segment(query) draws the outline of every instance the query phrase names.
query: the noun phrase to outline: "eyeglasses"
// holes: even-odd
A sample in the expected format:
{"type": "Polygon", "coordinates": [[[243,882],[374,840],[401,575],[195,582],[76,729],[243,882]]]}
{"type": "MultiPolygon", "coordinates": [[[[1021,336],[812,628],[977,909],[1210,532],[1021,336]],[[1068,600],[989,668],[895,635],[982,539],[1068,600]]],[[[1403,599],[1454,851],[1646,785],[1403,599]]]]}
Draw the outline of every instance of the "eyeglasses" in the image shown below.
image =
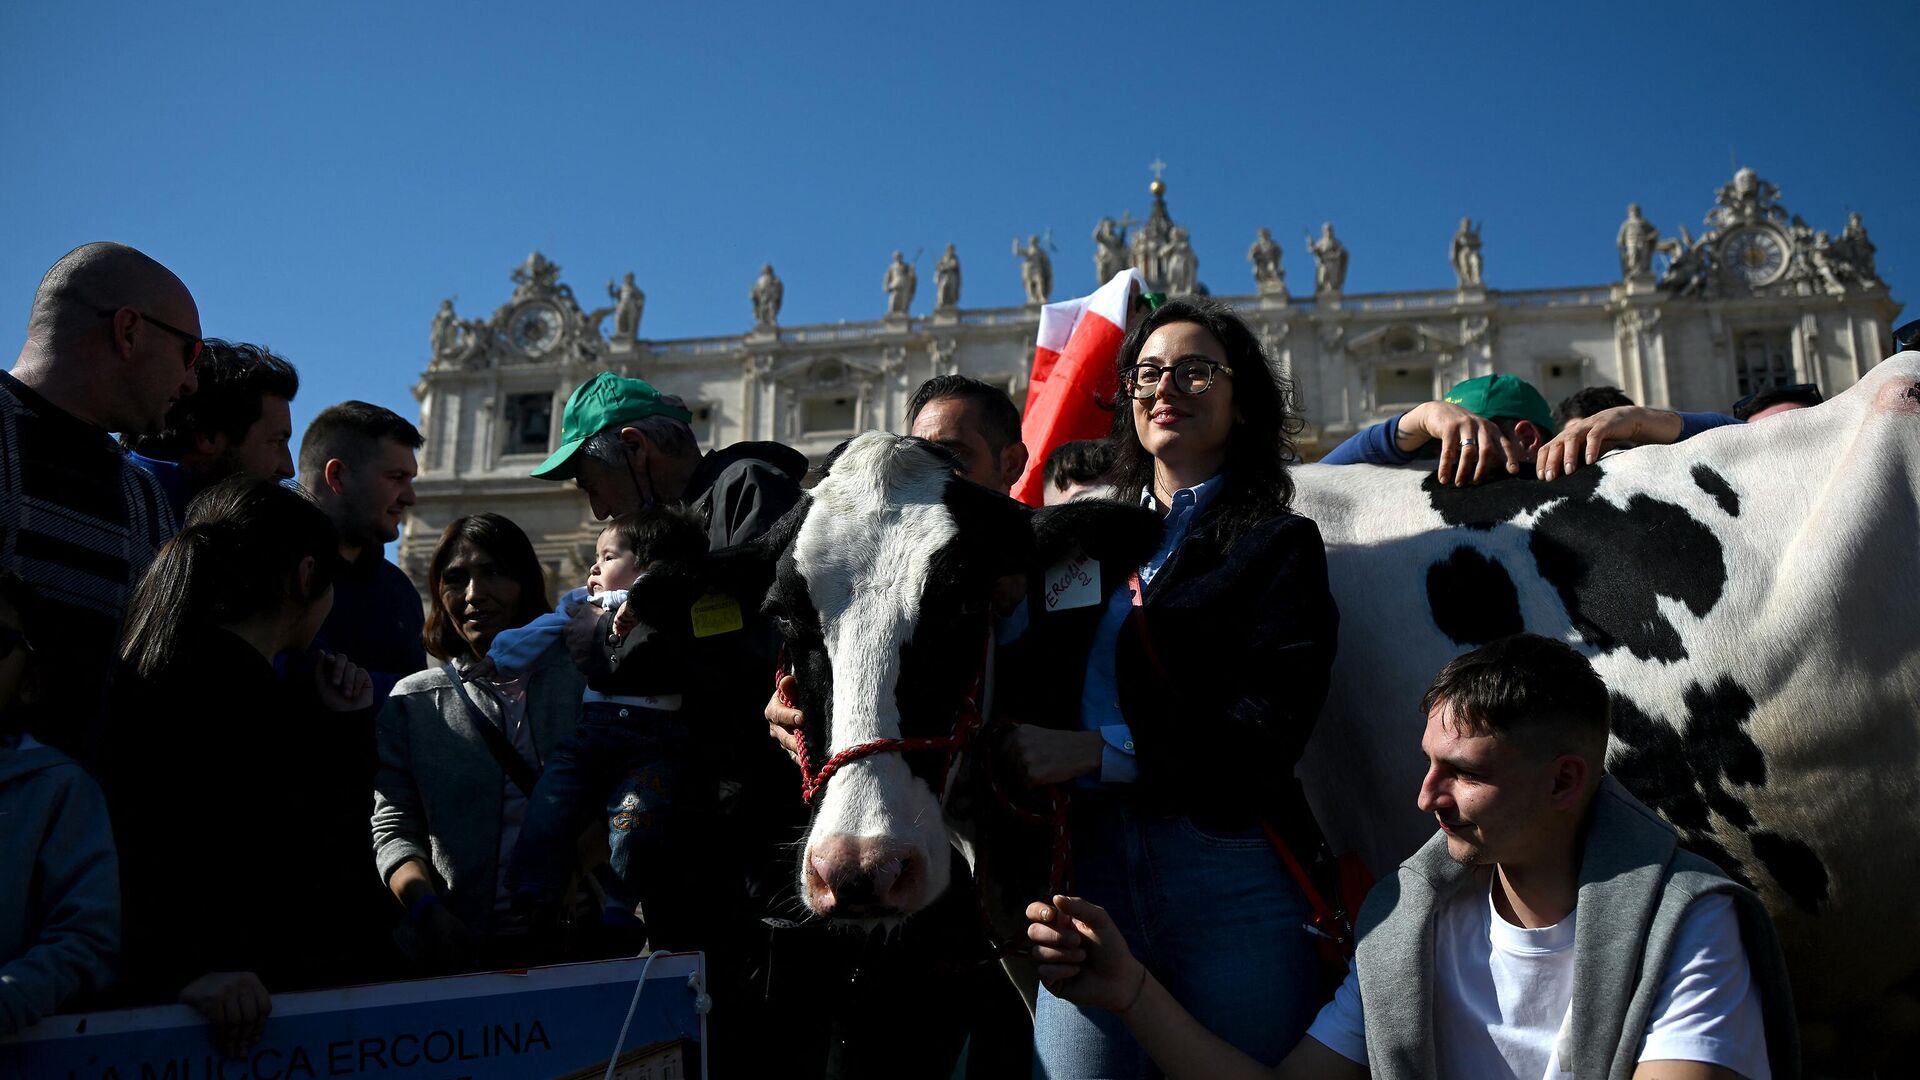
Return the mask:
{"type": "Polygon", "coordinates": [[[1162,374],[1171,373],[1172,386],[1188,396],[1205,393],[1214,384],[1217,374],[1233,375],[1233,369],[1218,361],[1200,357],[1189,357],[1167,368],[1147,362],[1123,370],[1122,376],[1131,397],[1142,400],[1152,398],[1159,392],[1162,374]]]}
{"type": "MultiPolygon", "coordinates": [[[[176,336],[187,342],[188,346],[183,365],[186,370],[193,369],[205,346],[204,339],[169,324],[155,317],[135,309],[126,309],[133,310],[136,315],[155,326],[176,336]]],[[[98,314],[103,317],[112,317],[122,308],[99,309],[98,314]]]]}
{"type": "Polygon", "coordinates": [[[30,658],[33,654],[34,650],[24,631],[13,627],[0,627],[0,662],[10,658],[16,650],[24,651],[30,658]]]}

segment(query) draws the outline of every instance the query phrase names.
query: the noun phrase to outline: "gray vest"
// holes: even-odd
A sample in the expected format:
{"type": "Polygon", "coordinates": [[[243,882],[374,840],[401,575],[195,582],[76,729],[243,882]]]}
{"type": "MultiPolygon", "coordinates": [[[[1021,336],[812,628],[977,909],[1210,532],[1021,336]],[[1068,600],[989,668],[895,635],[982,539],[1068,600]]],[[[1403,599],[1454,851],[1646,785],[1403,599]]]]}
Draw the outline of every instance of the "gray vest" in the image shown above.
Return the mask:
{"type": "MultiPolygon", "coordinates": [[[[1675,831],[1609,776],[1604,778],[1589,810],[1579,881],[1571,1010],[1560,1047],[1560,1061],[1579,1080],[1630,1080],[1683,914],[1693,899],[1720,891],[1734,899],[1753,980],[1761,996],[1772,1072],[1776,1080],[1796,1080],[1800,1076],[1798,1040],[1786,970],[1773,925],[1758,897],[1702,858],[1679,849],[1675,831]]],[[[1434,947],[1439,912],[1462,887],[1486,887],[1490,868],[1461,866],[1448,856],[1444,834],[1437,834],[1390,877],[1376,884],[1359,914],[1357,962],[1365,1019],[1368,1061],[1373,1080],[1411,1080],[1438,1077],[1433,1030],[1434,947]]]]}

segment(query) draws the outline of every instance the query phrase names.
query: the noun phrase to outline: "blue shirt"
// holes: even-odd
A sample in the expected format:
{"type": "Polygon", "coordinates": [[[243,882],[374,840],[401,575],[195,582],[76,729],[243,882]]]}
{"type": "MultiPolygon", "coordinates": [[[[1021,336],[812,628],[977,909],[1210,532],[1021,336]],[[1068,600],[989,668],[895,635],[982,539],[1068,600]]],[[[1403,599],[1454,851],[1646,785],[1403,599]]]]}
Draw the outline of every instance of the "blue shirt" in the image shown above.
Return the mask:
{"type": "Polygon", "coordinates": [[[126,456],[132,464],[154,476],[167,497],[172,522],[176,532],[181,528],[187,504],[196,492],[188,490],[188,479],[182,465],[176,462],[153,458],[129,451],[126,456]]]}
{"type": "MultiPolygon", "coordinates": [[[[1119,589],[1110,597],[1092,643],[1088,670],[1082,690],[1081,729],[1100,732],[1105,742],[1098,781],[1108,783],[1132,783],[1139,775],[1132,736],[1118,701],[1116,662],[1118,638],[1134,603],[1131,587],[1119,589]]],[[[1150,560],[1137,571],[1142,587],[1151,582],[1186,536],[1194,520],[1206,509],[1221,486],[1220,474],[1195,486],[1175,492],[1165,520],[1162,543],[1150,560]]],[[[1153,507],[1151,491],[1141,493],[1142,506],[1153,507]]]]}

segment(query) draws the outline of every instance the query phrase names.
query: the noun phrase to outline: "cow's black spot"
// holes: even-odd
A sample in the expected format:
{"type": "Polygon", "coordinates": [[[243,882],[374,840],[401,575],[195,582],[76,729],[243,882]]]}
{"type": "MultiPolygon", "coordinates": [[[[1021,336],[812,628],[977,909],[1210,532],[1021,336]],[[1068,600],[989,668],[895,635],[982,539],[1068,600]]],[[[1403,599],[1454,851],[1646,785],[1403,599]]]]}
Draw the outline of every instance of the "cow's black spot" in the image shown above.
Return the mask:
{"type": "Polygon", "coordinates": [[[1729,676],[1723,676],[1710,687],[1693,684],[1682,697],[1688,710],[1687,737],[1689,756],[1700,768],[1703,783],[1711,780],[1716,783],[1722,777],[1731,782],[1751,787],[1765,784],[1767,773],[1764,755],[1746,730],[1755,705],[1753,697],[1729,676]]]}
{"type": "Polygon", "coordinates": [[[1583,641],[1606,652],[1625,646],[1639,659],[1675,662],[1688,656],[1677,630],[1658,609],[1657,596],[1676,598],[1698,617],[1710,611],[1721,595],[1726,577],[1721,545],[1713,533],[1679,506],[1638,494],[1622,509],[1602,499],[1569,499],[1546,509],[1536,521],[1529,543],[1542,575],[1554,585],[1583,641]]]}
{"type": "Polygon", "coordinates": [[[1585,467],[1571,476],[1550,482],[1539,481],[1530,477],[1507,477],[1477,485],[1461,487],[1439,484],[1436,474],[1428,474],[1421,483],[1430,503],[1447,524],[1485,530],[1511,520],[1520,514],[1537,510],[1559,499],[1583,500],[1591,497],[1602,475],[1602,466],[1585,467]]]}
{"type": "Polygon", "coordinates": [[[1686,745],[1678,729],[1647,716],[1637,705],[1617,692],[1611,695],[1612,715],[1611,731],[1624,747],[1612,756],[1607,767],[1616,779],[1685,834],[1704,834],[1711,824],[1708,802],[1699,794],[1694,766],[1688,759],[1686,745]]]}
{"type": "Polygon", "coordinates": [[[1480,645],[1525,629],[1515,587],[1509,574],[1497,560],[1491,560],[1471,548],[1459,547],[1444,561],[1430,565],[1427,575],[1427,589],[1430,608],[1438,627],[1458,645],[1480,645]]]}
{"type": "Polygon", "coordinates": [[[1723,476],[1706,464],[1702,463],[1694,466],[1691,472],[1692,477],[1697,486],[1714,498],[1724,512],[1733,517],[1738,517],[1740,513],[1740,498],[1723,476]]]}
{"type": "Polygon", "coordinates": [[[1823,863],[1808,845],[1799,840],[1766,831],[1754,831],[1748,835],[1755,856],[1796,905],[1809,913],[1818,914],[1829,897],[1829,875],[1823,863]]]}
{"type": "Polygon", "coordinates": [[[1680,847],[1712,862],[1733,880],[1752,891],[1757,888],[1736,858],[1710,834],[1702,833],[1683,832],[1680,841],[1680,847]]]}

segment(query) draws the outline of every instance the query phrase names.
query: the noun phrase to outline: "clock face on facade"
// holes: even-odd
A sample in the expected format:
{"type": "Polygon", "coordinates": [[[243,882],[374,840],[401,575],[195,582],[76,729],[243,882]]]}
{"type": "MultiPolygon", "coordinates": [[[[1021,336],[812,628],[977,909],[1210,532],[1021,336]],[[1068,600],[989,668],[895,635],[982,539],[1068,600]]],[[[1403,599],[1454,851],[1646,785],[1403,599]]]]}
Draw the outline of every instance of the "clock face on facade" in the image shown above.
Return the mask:
{"type": "Polygon", "coordinates": [[[534,302],[513,313],[508,324],[508,337],[514,347],[530,356],[542,355],[559,343],[563,327],[561,313],[550,304],[534,302]]]}
{"type": "Polygon", "coordinates": [[[1770,284],[1785,272],[1788,258],[1787,243],[1776,230],[1763,227],[1747,227],[1730,232],[1721,245],[1720,254],[1721,264],[1729,275],[1751,286],[1770,284]]]}

